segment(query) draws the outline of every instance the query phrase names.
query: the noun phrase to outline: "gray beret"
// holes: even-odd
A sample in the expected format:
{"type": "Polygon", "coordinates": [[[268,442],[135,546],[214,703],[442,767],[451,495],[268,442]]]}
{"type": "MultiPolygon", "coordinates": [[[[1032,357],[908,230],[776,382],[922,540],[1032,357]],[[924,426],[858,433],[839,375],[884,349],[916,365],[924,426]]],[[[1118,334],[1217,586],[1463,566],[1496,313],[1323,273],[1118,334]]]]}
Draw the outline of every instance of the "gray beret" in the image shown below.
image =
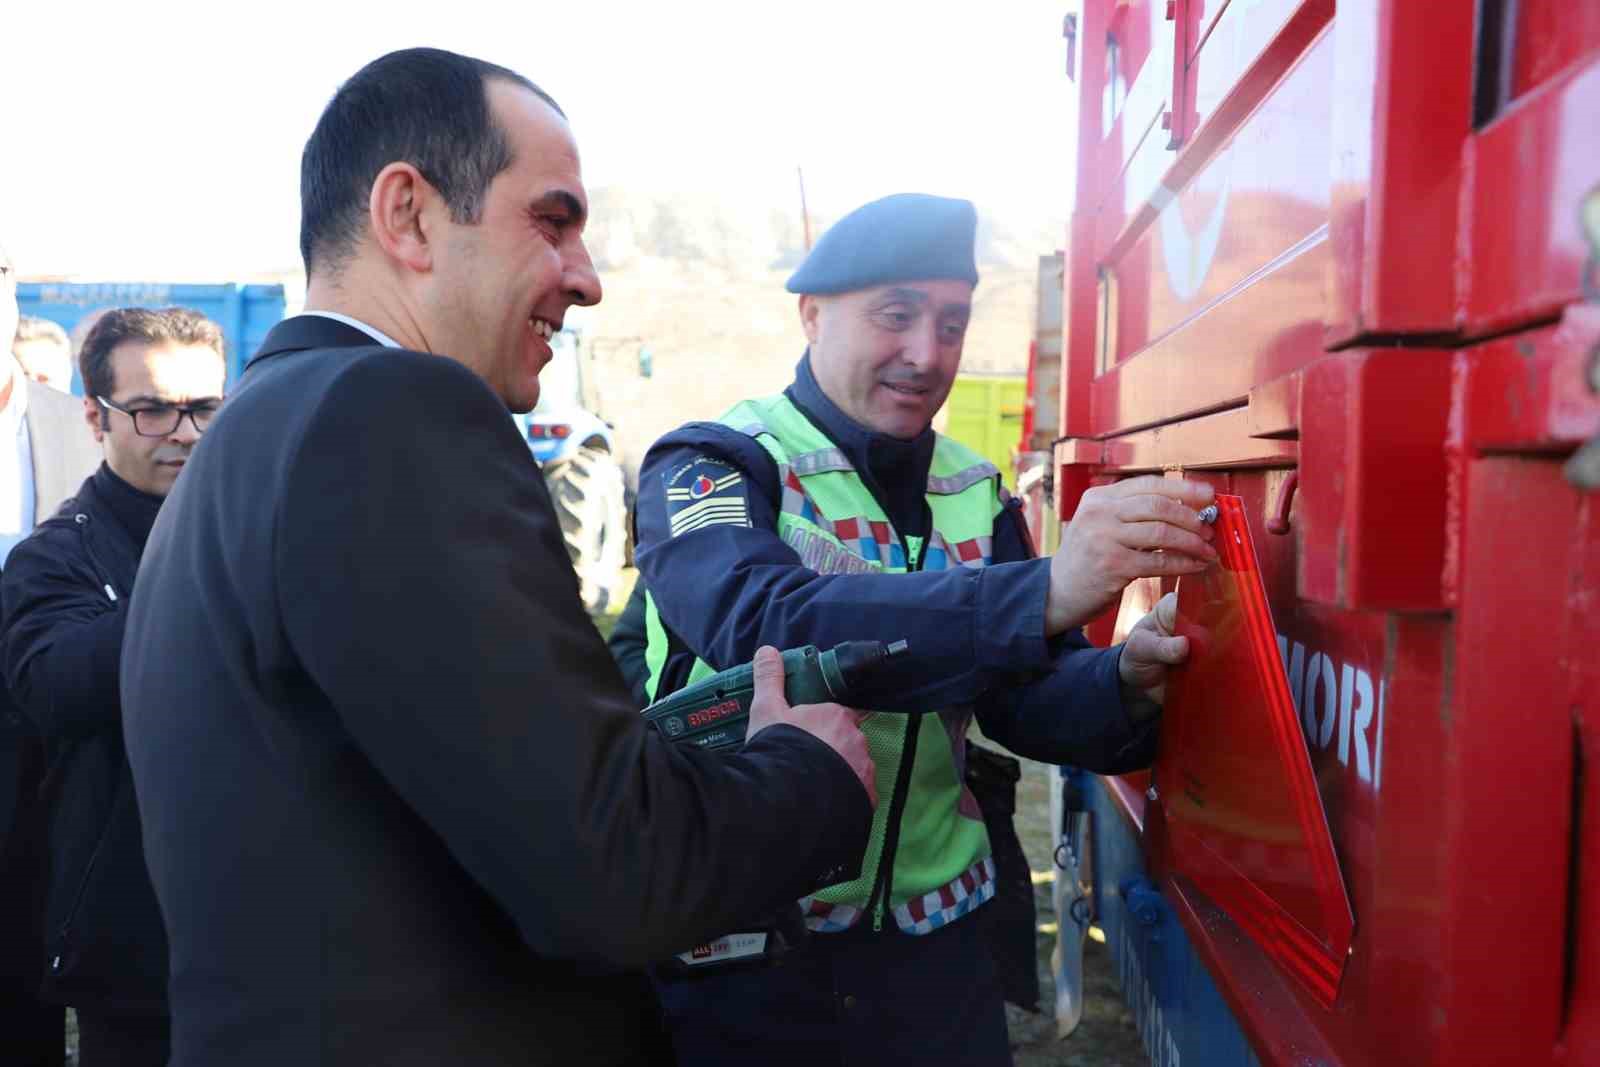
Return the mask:
{"type": "Polygon", "coordinates": [[[820,238],[785,286],[791,293],[826,294],[847,292],[902,281],[958,279],[976,286],[978,279],[974,255],[976,213],[971,201],[906,192],[888,196],[862,206],[838,221],[820,238]]]}

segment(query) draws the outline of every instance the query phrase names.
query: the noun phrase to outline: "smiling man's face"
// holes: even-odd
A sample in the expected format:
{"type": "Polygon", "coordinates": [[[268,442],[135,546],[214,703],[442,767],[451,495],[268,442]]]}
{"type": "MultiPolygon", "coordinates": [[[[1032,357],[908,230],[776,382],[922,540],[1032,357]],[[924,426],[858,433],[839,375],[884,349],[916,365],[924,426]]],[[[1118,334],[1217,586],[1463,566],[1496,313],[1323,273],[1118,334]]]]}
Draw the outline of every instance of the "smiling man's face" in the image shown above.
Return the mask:
{"type": "Polygon", "coordinates": [[[480,220],[471,224],[442,219],[428,292],[425,334],[431,351],[454,358],[475,370],[515,413],[533,409],[539,396],[538,374],[552,357],[551,336],[561,328],[568,307],[593,305],[601,299],[601,286],[581,237],[588,211],[576,146],[565,119],[533,92],[503,80],[490,80],[485,89],[494,120],[505,132],[514,162],[490,181],[480,220]]]}
{"type": "Polygon", "coordinates": [[[959,280],[901,282],[837,295],[803,295],[800,300],[801,319],[810,347],[812,369],[823,391],[847,416],[864,427],[895,438],[912,439],[925,430],[947,397],[958,370],[971,309],[973,285],[959,280]]]}

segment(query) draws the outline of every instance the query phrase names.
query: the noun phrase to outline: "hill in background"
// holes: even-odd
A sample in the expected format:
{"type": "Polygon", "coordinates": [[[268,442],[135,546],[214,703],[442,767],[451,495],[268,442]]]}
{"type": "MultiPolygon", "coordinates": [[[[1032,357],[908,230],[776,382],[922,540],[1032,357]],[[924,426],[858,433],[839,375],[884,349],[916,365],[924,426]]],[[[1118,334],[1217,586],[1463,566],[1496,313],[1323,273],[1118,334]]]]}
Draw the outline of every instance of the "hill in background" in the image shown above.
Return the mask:
{"type": "MultiPolygon", "coordinates": [[[[653,194],[612,188],[591,191],[591,218],[587,240],[604,284],[604,301],[582,317],[588,385],[599,412],[616,426],[631,471],[655,438],[686,421],[714,418],[741,398],[778,391],[788,382],[804,347],[794,298],[782,285],[804,254],[804,234],[797,211],[735,201],[708,193],[653,194]],[[651,354],[654,375],[646,380],[638,371],[641,345],[651,354]]],[[[981,277],[963,359],[963,372],[1023,373],[1032,330],[1038,257],[1062,246],[1065,220],[1006,220],[980,214],[977,249],[981,277]]],[[[832,220],[812,218],[813,234],[820,234],[832,220]]]]}

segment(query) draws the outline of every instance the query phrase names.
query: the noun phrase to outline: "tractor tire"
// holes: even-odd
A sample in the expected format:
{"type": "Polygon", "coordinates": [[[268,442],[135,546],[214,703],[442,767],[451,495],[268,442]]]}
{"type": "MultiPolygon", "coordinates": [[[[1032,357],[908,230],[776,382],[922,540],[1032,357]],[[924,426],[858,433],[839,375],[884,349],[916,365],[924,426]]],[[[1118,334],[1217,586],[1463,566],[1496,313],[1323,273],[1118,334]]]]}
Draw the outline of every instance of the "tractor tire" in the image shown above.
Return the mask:
{"type": "Polygon", "coordinates": [[[583,605],[593,615],[617,607],[628,529],[624,476],[620,465],[612,455],[602,449],[583,445],[570,458],[545,465],[543,474],[559,519],[568,553],[578,577],[583,605]]]}

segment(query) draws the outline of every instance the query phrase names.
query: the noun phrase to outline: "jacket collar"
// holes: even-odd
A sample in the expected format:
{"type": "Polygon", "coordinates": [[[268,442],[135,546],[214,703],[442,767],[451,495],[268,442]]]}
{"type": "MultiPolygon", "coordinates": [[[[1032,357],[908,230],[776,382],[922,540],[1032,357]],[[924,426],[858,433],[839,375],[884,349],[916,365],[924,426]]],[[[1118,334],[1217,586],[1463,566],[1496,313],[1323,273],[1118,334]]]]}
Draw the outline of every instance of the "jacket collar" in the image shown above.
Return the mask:
{"type": "Polygon", "coordinates": [[[811,369],[808,348],[796,369],[795,379],[785,392],[789,399],[841,449],[885,510],[892,523],[904,534],[924,537],[930,521],[924,496],[936,438],[931,426],[909,441],[872,431],[849,418],[822,390],[811,369]]]}
{"type": "Polygon", "coordinates": [[[122,526],[139,550],[144,548],[164,498],[136,489],[111,470],[107,463],[102,463],[88,481],[92,491],[100,502],[122,526]]]}
{"type": "Polygon", "coordinates": [[[374,347],[379,343],[357,328],[324,316],[300,315],[283,320],[271,329],[257,352],[248,362],[246,371],[262,362],[284,353],[310,349],[335,348],[374,347]]]}

